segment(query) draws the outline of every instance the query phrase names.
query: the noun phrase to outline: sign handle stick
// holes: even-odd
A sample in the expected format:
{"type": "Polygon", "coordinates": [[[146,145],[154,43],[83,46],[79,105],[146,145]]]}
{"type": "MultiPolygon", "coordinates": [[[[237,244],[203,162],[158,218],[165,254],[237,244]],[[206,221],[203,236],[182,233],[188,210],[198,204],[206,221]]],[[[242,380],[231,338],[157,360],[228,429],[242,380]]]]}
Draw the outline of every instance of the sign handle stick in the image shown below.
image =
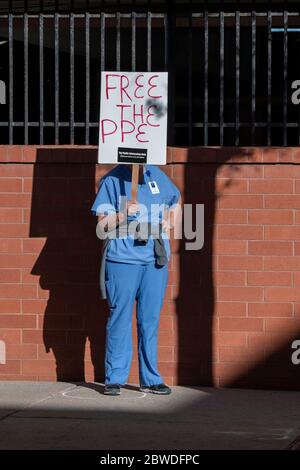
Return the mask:
{"type": "Polygon", "coordinates": [[[138,181],[139,173],[139,164],[132,164],[132,176],[131,195],[131,200],[136,200],[137,194],[138,181]]]}

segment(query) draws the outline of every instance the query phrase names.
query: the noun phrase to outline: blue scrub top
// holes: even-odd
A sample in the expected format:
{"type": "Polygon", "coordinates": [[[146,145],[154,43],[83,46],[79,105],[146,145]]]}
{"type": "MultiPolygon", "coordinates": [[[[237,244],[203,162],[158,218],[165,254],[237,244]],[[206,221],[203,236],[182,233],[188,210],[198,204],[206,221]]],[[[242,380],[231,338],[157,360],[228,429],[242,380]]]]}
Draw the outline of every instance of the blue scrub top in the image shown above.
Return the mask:
{"type": "MultiPolygon", "coordinates": [[[[144,181],[138,185],[137,197],[138,203],[142,205],[141,211],[134,215],[128,217],[128,223],[132,220],[137,220],[140,222],[150,222],[154,225],[162,221],[162,210],[163,206],[171,207],[178,202],[180,195],[180,191],[164,172],[154,165],[145,165],[144,176],[144,181]]],[[[127,200],[131,200],[131,173],[130,168],[124,164],[115,167],[100,179],[98,191],[94,202],[91,208],[93,215],[105,214],[109,214],[120,211],[121,207],[121,197],[127,196],[127,200]]],[[[155,261],[154,248],[154,241],[151,236],[145,245],[137,243],[132,235],[126,236],[128,237],[112,239],[108,250],[106,259],[112,261],[134,264],[140,264],[151,263],[155,261]]],[[[162,231],[162,236],[164,240],[168,261],[170,258],[170,246],[168,237],[166,233],[162,231]]]]}

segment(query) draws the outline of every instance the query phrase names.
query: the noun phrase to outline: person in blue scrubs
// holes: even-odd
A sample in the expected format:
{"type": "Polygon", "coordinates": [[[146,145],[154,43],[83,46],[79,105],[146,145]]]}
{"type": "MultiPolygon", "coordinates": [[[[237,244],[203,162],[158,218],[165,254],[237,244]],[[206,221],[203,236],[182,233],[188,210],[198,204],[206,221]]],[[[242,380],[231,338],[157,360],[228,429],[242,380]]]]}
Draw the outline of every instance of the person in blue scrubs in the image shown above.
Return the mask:
{"type": "Polygon", "coordinates": [[[92,213],[97,216],[103,234],[107,226],[119,229],[124,222],[151,223],[151,227],[162,227],[161,235],[165,262],[159,262],[154,238],[149,231],[146,243],[140,243],[132,232],[110,238],[105,260],[105,290],[110,311],[106,327],[105,372],[105,384],[104,393],[110,395],[120,395],[122,385],[126,384],[130,369],[132,357],[132,314],[135,301],[137,302],[138,353],[140,390],[160,394],[171,394],[171,388],[166,385],[158,369],[157,354],[159,319],[168,280],[168,264],[170,257],[169,231],[172,225],[165,215],[173,211],[173,228],[180,205],[180,191],[165,173],[155,165],[140,165],[140,169],[137,196],[137,201],[130,200],[131,194],[132,165],[122,164],[115,167],[101,178],[97,194],[91,209],[92,213]]]}

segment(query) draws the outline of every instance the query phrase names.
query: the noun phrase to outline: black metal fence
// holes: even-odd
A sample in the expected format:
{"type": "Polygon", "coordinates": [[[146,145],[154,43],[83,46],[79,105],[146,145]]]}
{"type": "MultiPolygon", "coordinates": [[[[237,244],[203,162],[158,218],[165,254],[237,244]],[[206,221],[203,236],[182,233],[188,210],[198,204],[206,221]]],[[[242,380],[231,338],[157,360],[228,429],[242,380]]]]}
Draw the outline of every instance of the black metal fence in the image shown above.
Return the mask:
{"type": "Polygon", "coordinates": [[[194,8],[190,1],[190,9],[160,8],[159,1],[152,10],[140,8],[111,11],[103,5],[99,11],[90,10],[51,11],[41,2],[35,2],[33,10],[0,12],[0,144],[98,144],[100,70],[168,70],[170,75],[169,106],[169,144],[188,145],[300,145],[300,120],[299,105],[292,98],[295,81],[300,79],[300,13],[294,9],[238,10],[194,8]]]}

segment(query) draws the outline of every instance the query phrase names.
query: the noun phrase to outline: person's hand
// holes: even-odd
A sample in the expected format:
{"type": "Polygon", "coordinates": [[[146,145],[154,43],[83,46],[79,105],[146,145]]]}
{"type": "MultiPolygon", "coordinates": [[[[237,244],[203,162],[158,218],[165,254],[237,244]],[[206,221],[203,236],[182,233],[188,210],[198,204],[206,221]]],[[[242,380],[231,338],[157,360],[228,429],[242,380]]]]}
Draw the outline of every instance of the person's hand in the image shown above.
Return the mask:
{"type": "Polygon", "coordinates": [[[129,216],[136,214],[139,210],[139,204],[134,200],[131,200],[127,201],[127,211],[129,216]]]}

